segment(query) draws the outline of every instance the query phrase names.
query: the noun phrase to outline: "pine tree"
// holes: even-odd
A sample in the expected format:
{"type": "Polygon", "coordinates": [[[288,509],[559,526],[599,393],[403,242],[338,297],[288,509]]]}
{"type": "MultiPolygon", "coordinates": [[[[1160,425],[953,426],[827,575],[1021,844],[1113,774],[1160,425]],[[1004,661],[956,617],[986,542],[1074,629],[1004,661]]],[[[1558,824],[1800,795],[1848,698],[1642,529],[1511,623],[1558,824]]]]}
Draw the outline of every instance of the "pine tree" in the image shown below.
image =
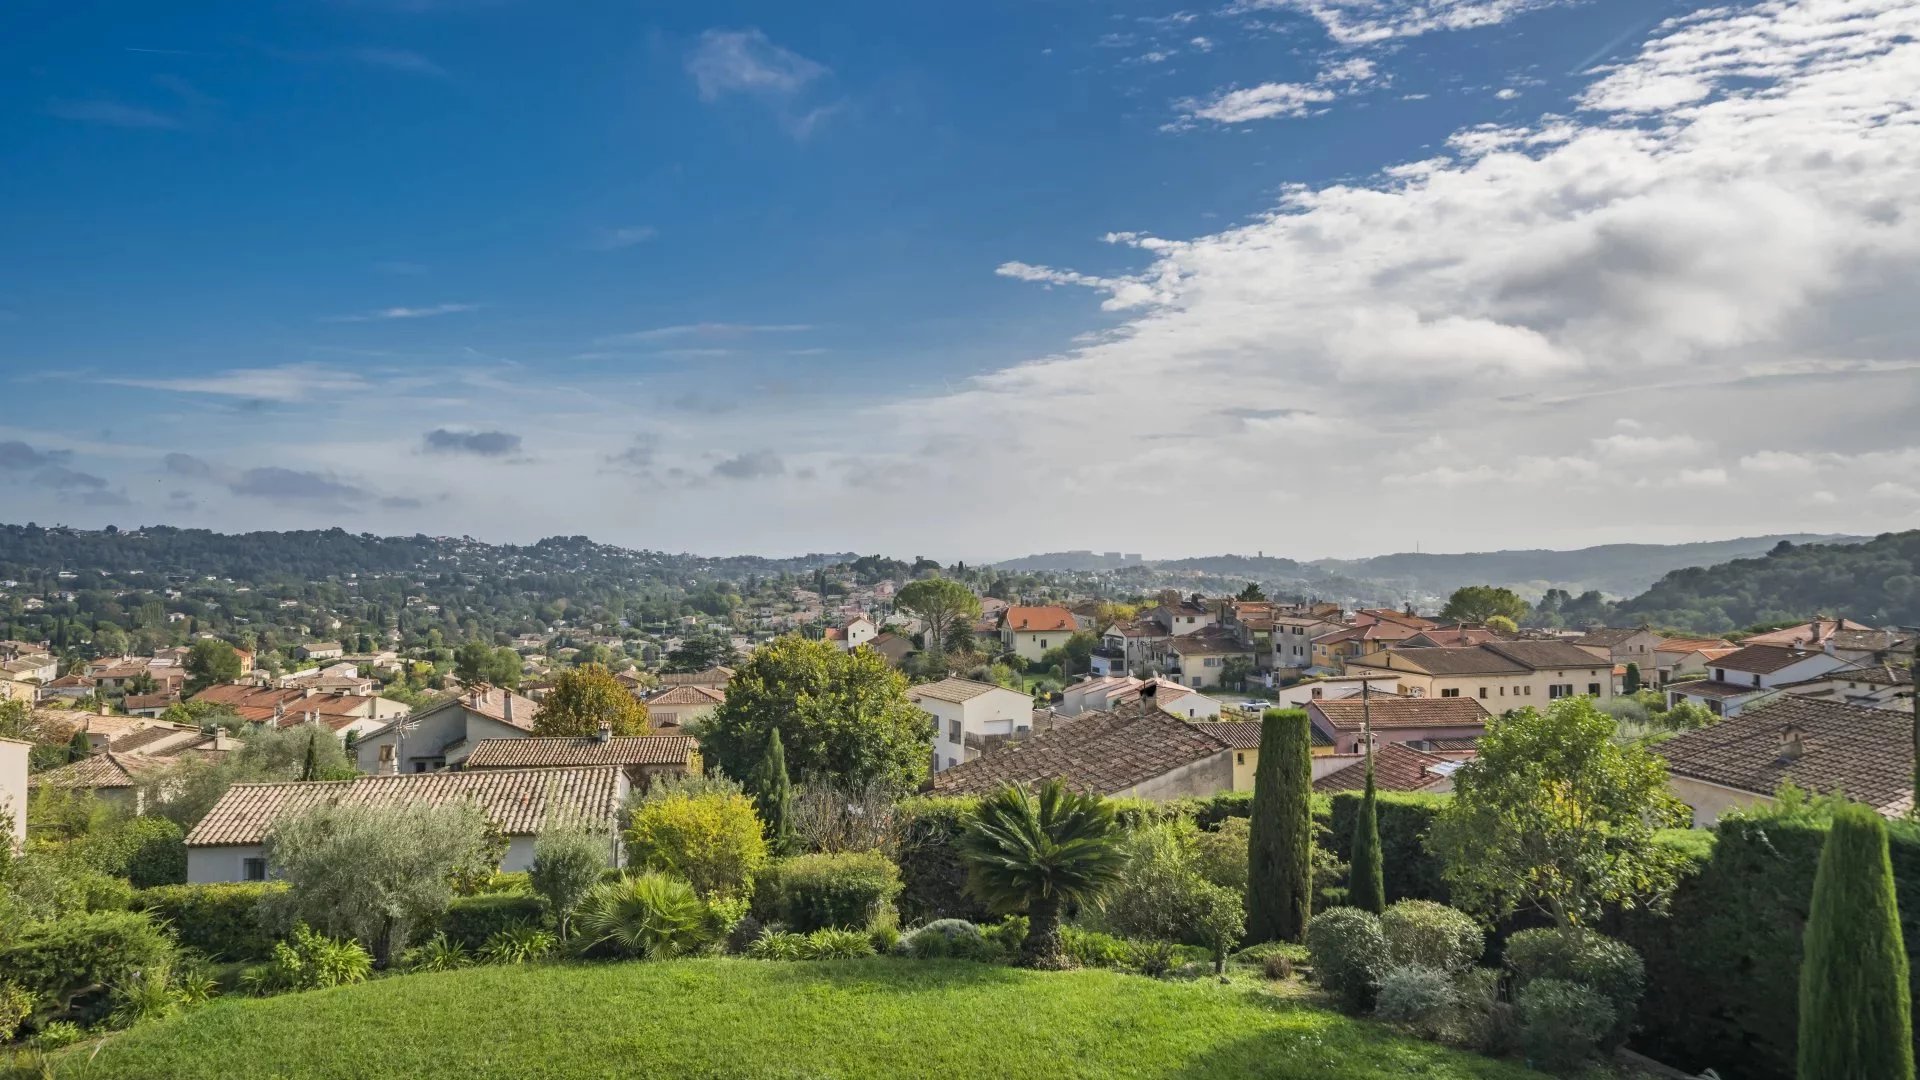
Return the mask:
{"type": "Polygon", "coordinates": [[[317,752],[318,729],[309,732],[309,737],[307,741],[300,780],[305,781],[317,780],[319,770],[317,752]]]}
{"type": "Polygon", "coordinates": [[[1805,936],[1799,993],[1798,1079],[1803,1080],[1914,1080],[1915,1070],[1912,1042],[1909,968],[1901,933],[1885,821],[1864,805],[1846,805],[1836,811],[1819,860],[1805,936]]]}
{"type": "Polygon", "coordinates": [[[1631,662],[1626,666],[1623,678],[1623,691],[1627,694],[1637,694],[1642,687],[1642,675],[1637,663],[1631,662]]]}
{"type": "Polygon", "coordinates": [[[754,795],[759,813],[766,826],[770,850],[776,855],[789,854],[792,846],[791,801],[791,786],[785,763],[784,749],[778,727],[771,731],[764,757],[754,779],[754,795]]]}
{"type": "Polygon", "coordinates": [[[1303,710],[1270,709],[1264,714],[1250,826],[1247,942],[1301,941],[1311,912],[1312,823],[1310,802],[1311,774],[1309,723],[1303,710]]]}
{"type": "Polygon", "coordinates": [[[1376,791],[1372,749],[1370,744],[1367,751],[1364,792],[1353,838],[1348,900],[1352,906],[1377,914],[1385,910],[1383,864],[1377,818],[1376,791]]]}

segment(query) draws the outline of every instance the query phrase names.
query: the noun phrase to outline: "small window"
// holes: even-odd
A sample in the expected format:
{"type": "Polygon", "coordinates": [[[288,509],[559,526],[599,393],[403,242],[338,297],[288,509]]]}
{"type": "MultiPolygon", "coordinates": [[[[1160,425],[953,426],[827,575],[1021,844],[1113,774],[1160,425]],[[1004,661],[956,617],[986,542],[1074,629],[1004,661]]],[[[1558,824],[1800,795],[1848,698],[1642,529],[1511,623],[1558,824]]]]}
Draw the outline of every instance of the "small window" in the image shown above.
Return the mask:
{"type": "Polygon", "coordinates": [[[1236,752],[1236,764],[1243,765],[1245,764],[1245,752],[1236,752]]]}
{"type": "Polygon", "coordinates": [[[1505,696],[1507,688],[1503,684],[1499,689],[1499,696],[1505,696]]]}
{"type": "Polygon", "coordinates": [[[1596,697],[1600,696],[1602,691],[1601,684],[1597,683],[1589,683],[1587,691],[1587,695],[1596,697]]]}
{"type": "Polygon", "coordinates": [[[266,872],[267,866],[265,858],[244,858],[242,868],[244,881],[266,881],[266,872]]]}
{"type": "Polygon", "coordinates": [[[1456,698],[1460,696],[1460,690],[1457,688],[1447,688],[1440,691],[1440,697],[1454,697],[1456,698]]]}
{"type": "Polygon", "coordinates": [[[1479,688],[1479,696],[1481,699],[1485,699],[1489,697],[1488,689],[1485,685],[1479,688]]]}
{"type": "Polygon", "coordinates": [[[959,720],[949,720],[949,741],[959,744],[962,740],[962,726],[959,720]]]}
{"type": "Polygon", "coordinates": [[[416,773],[425,773],[427,770],[427,763],[423,761],[415,761],[413,764],[413,771],[416,773]]]}
{"type": "Polygon", "coordinates": [[[394,758],[394,752],[395,748],[393,744],[383,744],[379,746],[379,761],[383,763],[391,763],[394,758]]]}

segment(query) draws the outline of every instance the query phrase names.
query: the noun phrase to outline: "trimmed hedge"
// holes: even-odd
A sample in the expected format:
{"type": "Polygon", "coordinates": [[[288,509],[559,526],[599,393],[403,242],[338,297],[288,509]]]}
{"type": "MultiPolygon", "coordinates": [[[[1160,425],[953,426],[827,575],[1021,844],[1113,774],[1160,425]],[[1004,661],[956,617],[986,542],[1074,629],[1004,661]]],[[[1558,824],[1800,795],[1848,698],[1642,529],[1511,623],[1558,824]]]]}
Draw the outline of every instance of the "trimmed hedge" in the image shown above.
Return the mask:
{"type": "Polygon", "coordinates": [[[945,919],[959,919],[978,924],[992,918],[991,912],[967,891],[967,869],[955,846],[977,806],[976,798],[925,796],[902,800],[899,812],[902,839],[899,850],[899,866],[903,887],[896,900],[903,922],[908,925],[945,919]]]}
{"type": "Polygon", "coordinates": [[[288,886],[277,882],[257,882],[159,886],[136,893],[133,906],[170,928],[181,945],[199,952],[218,962],[255,962],[270,959],[277,937],[265,928],[259,915],[263,898],[285,892],[288,886]]]}
{"type": "Polygon", "coordinates": [[[763,869],[755,881],[754,911],[762,921],[780,920],[793,932],[806,933],[830,928],[864,929],[879,919],[903,888],[898,868],[879,852],[802,855],[776,862],[763,869]]]}
{"type": "Polygon", "coordinates": [[[173,958],[175,943],[144,912],[106,911],[74,914],[28,927],[13,943],[0,951],[0,972],[31,995],[34,1003],[33,1024],[38,1027],[59,1019],[89,1024],[102,1018],[111,1004],[107,988],[125,981],[134,972],[158,970],[173,958]]]}
{"type": "Polygon", "coordinates": [[[494,934],[502,930],[525,925],[544,926],[547,912],[545,901],[539,896],[527,893],[507,892],[503,893],[487,893],[455,898],[440,919],[439,928],[448,940],[462,945],[472,952],[479,952],[494,934]]]}
{"type": "MultiPolygon", "coordinates": [[[[1661,842],[1694,856],[1694,866],[1675,892],[1668,915],[1638,910],[1615,917],[1606,930],[1639,950],[1646,964],[1647,988],[1639,1013],[1635,1048],[1690,1072],[1708,1068],[1747,1080],[1793,1080],[1797,1068],[1798,974],[1816,870],[1828,828],[1813,815],[1755,815],[1723,819],[1711,848],[1663,834],[1661,842]]],[[[1920,829],[1908,822],[1890,822],[1890,849],[1904,940],[1913,974],[1920,970],[1920,829]]]]}
{"type": "MultiPolygon", "coordinates": [[[[1450,797],[1442,794],[1379,792],[1376,801],[1386,901],[1390,903],[1408,899],[1430,900],[1444,905],[1450,901],[1443,875],[1444,862],[1426,850],[1426,836],[1450,797]]],[[[1359,792],[1341,792],[1331,796],[1331,846],[1341,861],[1351,861],[1355,826],[1363,799],[1359,792]]]]}

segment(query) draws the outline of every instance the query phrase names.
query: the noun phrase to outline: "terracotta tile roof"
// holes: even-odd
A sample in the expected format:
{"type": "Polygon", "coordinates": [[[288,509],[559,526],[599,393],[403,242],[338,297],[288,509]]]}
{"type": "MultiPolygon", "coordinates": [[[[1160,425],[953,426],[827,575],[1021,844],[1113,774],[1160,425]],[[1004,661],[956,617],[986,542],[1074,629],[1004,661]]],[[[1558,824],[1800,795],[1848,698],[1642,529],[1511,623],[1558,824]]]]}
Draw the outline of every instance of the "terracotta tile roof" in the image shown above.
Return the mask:
{"type": "MultiPolygon", "coordinates": [[[[1476,697],[1409,697],[1383,696],[1371,700],[1371,722],[1376,729],[1413,729],[1420,728],[1485,726],[1491,715],[1476,697]]],[[[1332,727],[1342,731],[1363,730],[1364,704],[1359,695],[1336,699],[1317,699],[1308,703],[1309,712],[1317,711],[1332,727]]]]}
{"type": "Polygon", "coordinates": [[[684,685],[702,685],[724,688],[735,673],[734,669],[724,666],[716,666],[699,672],[683,673],[664,673],[660,675],[661,685],[670,687],[684,685]]]}
{"type": "Polygon", "coordinates": [[[516,739],[482,739],[475,744],[461,767],[468,769],[537,768],[579,766],[686,765],[697,750],[697,740],[685,735],[615,736],[603,742],[595,737],[536,737],[516,739]]]}
{"type": "Polygon", "coordinates": [[[271,688],[248,684],[216,684],[205,688],[193,696],[192,700],[237,707],[271,708],[274,704],[289,703],[304,697],[304,691],[296,688],[271,688]]]}
{"type": "Polygon", "coordinates": [[[1179,655],[1223,655],[1240,654],[1251,655],[1254,650],[1251,646],[1242,643],[1231,632],[1210,628],[1174,638],[1168,647],[1170,652],[1179,655]]]}
{"type": "Polygon", "coordinates": [[[1751,674],[1768,674],[1785,668],[1815,655],[1824,655],[1818,650],[1808,650],[1782,646],[1762,644],[1745,646],[1714,661],[1714,667],[1751,674]]]}
{"type": "Polygon", "coordinates": [[[167,723],[157,723],[109,740],[108,750],[122,753],[137,752],[156,744],[171,741],[188,741],[182,736],[191,735],[200,735],[199,729],[189,725],[178,725],[167,723]]]}
{"type": "Polygon", "coordinates": [[[1008,606],[1001,624],[1016,631],[1073,631],[1077,625],[1072,613],[1064,607],[1056,606],[1008,606]]]}
{"type": "Polygon", "coordinates": [[[1732,649],[1730,643],[1723,639],[1689,638],[1667,638],[1655,647],[1655,653],[1668,653],[1685,654],[1697,651],[1705,651],[1719,649],[1732,649]]]}
{"type": "Polygon", "coordinates": [[[64,766],[30,776],[30,786],[72,789],[122,789],[134,787],[141,776],[171,764],[172,758],[150,757],[136,753],[120,753],[109,751],[93,754],[64,766]]]}
{"type": "MultiPolygon", "coordinates": [[[[1396,649],[1384,654],[1385,658],[1379,665],[1371,664],[1365,656],[1356,661],[1350,661],[1350,665],[1384,667],[1389,661],[1395,669],[1408,669],[1435,675],[1492,674],[1523,674],[1531,669],[1482,646],[1463,648],[1414,648],[1396,649]]],[[[1596,665],[1603,666],[1608,663],[1583,652],[1586,659],[1596,665]]]]}
{"type": "Polygon", "coordinates": [[[1217,722],[1193,723],[1200,731],[1224,742],[1231,748],[1237,750],[1258,750],[1261,741],[1262,725],[1259,721],[1223,721],[1217,722]]]}
{"type": "Polygon", "coordinates": [[[1478,737],[1465,737],[1461,738],[1443,738],[1427,740],[1430,750],[1436,752],[1476,751],[1479,741],[1478,737]]]}
{"type": "Polygon", "coordinates": [[[726,697],[724,692],[708,686],[692,685],[683,685],[664,689],[645,699],[650,704],[685,706],[712,705],[724,704],[726,697]]]}
{"type": "Polygon", "coordinates": [[[1465,647],[1502,639],[1501,635],[1487,628],[1462,625],[1452,625],[1422,631],[1402,640],[1401,647],[1465,647]]]}
{"type": "Polygon", "coordinates": [[[141,709],[158,708],[163,709],[170,706],[176,699],[172,693],[164,691],[146,695],[127,695],[122,702],[123,707],[129,711],[141,709]]]}
{"type": "Polygon", "coordinates": [[[911,700],[927,698],[953,703],[961,703],[997,689],[1005,689],[996,685],[955,677],[948,677],[935,682],[908,687],[907,697],[911,700]]]}
{"type": "Polygon", "coordinates": [[[536,835],[551,816],[576,816],[593,823],[610,825],[618,812],[620,769],[584,768],[452,771],[359,777],[352,780],[233,785],[185,838],[189,846],[248,845],[261,843],[277,818],[327,805],[352,805],[382,807],[433,806],[467,802],[475,804],[499,830],[510,836],[536,835]]]}
{"type": "Polygon", "coordinates": [[[1500,641],[1485,643],[1481,648],[1523,665],[1532,670],[1555,668],[1611,667],[1611,659],[1596,657],[1591,653],[1568,642],[1556,640],[1528,640],[1524,641],[1500,641]]]}
{"type": "Polygon", "coordinates": [[[1126,623],[1117,623],[1107,629],[1106,634],[1118,634],[1124,637],[1134,638],[1167,637],[1169,632],[1157,623],[1147,620],[1137,619],[1126,623]]]}
{"type": "Polygon", "coordinates": [[[1750,684],[1726,682],[1711,680],[1694,680],[1667,684],[1666,689],[1682,695],[1722,700],[1756,694],[1771,693],[1769,688],[1754,686],[1750,684]]]}
{"type": "Polygon", "coordinates": [[[1654,747],[1668,761],[1670,773],[1771,797],[1785,780],[1816,793],[1843,792],[1848,798],[1867,803],[1889,817],[1906,813],[1912,806],[1912,715],[1904,710],[1874,709],[1843,703],[1784,696],[1712,725],[1681,734],[1654,747]],[[1800,730],[1802,752],[1796,761],[1787,759],[1783,732],[1790,724],[1800,730]]]}
{"type": "MultiPolygon", "coordinates": [[[[1403,744],[1388,742],[1376,746],[1374,756],[1375,786],[1380,791],[1419,791],[1440,780],[1441,776],[1431,771],[1434,767],[1450,764],[1452,759],[1414,749],[1403,744]]],[[[1313,784],[1314,791],[1325,792],[1359,791],[1364,788],[1366,763],[1362,760],[1318,779],[1313,784]]]]}
{"type": "Polygon", "coordinates": [[[1036,784],[1058,777],[1075,790],[1108,795],[1119,793],[1175,769],[1231,749],[1226,741],[1147,702],[1133,702],[1110,712],[1089,712],[1027,739],[1008,742],[934,775],[929,787],[937,794],[984,794],[1010,783],[1036,784]]]}
{"type": "Polygon", "coordinates": [[[1744,639],[1744,644],[1767,644],[1790,645],[1800,642],[1812,641],[1838,631],[1874,631],[1873,627],[1850,620],[1821,616],[1817,616],[1807,622],[1764,633],[1752,635],[1744,639]]]}

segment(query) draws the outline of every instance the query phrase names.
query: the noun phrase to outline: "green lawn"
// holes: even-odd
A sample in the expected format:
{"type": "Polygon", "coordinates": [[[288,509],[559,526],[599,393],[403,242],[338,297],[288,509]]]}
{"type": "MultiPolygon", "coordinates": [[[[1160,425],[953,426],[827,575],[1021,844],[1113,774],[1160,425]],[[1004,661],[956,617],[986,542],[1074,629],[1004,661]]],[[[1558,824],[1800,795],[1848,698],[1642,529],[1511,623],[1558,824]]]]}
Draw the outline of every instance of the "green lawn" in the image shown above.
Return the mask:
{"type": "Polygon", "coordinates": [[[703,959],[677,962],[486,968],[384,979],[355,987],[261,999],[225,1000],[61,1054],[59,1076],[107,1080],[264,1077],[356,1079],[375,1076],[419,1078],[748,1077],[1133,1077],[1180,1078],[1258,1077],[1349,1080],[1400,1078],[1518,1080],[1538,1073],[1420,1042],[1241,983],[1156,981],[1102,971],[1039,973],[961,962],[866,961],[790,963],[703,959]]]}

